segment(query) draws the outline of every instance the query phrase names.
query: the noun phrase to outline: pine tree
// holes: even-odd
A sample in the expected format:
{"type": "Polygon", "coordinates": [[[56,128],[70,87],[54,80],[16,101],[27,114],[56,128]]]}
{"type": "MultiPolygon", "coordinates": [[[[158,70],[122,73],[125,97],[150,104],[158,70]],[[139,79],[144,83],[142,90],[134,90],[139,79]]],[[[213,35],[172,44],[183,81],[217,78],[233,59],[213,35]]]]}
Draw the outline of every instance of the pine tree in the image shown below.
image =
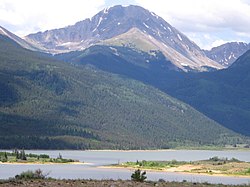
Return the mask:
{"type": "Polygon", "coordinates": [[[136,171],[131,175],[131,179],[134,181],[140,182],[144,182],[147,178],[146,175],[146,171],[145,171],[141,173],[141,171],[139,168],[138,170],[134,170],[136,171]]]}
{"type": "Polygon", "coordinates": [[[16,149],[15,148],[16,159],[20,159],[20,155],[18,150],[16,149]]]}
{"type": "Polygon", "coordinates": [[[59,152],[58,159],[62,159],[62,156],[59,152]]]}
{"type": "Polygon", "coordinates": [[[5,152],[4,157],[7,162],[8,159],[7,152],[5,152]]]}
{"type": "Polygon", "coordinates": [[[20,154],[20,159],[23,160],[27,160],[24,149],[23,149],[20,154]]]}

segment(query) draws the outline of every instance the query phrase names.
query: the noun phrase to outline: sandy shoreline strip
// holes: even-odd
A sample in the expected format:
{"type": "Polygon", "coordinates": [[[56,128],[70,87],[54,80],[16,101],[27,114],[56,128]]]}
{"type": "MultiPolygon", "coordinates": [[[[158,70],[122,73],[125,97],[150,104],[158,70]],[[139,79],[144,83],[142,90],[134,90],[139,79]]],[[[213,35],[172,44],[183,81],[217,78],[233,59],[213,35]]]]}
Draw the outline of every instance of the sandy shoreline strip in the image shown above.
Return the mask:
{"type": "Polygon", "coordinates": [[[183,174],[194,175],[199,175],[215,177],[228,177],[245,178],[249,178],[250,180],[250,176],[238,175],[231,175],[215,173],[211,174],[207,173],[199,173],[191,172],[179,171],[176,167],[176,171],[175,169],[174,171],[175,168],[165,169],[160,170],[154,169],[149,169],[137,168],[129,167],[113,166],[98,166],[98,168],[109,169],[121,169],[133,171],[137,169],[141,169],[142,171],[157,172],[175,173],[183,174]]]}
{"type": "Polygon", "coordinates": [[[92,152],[159,152],[174,151],[179,151],[175,149],[164,149],[148,150],[117,150],[105,149],[103,150],[85,150],[83,151],[92,152]]]}

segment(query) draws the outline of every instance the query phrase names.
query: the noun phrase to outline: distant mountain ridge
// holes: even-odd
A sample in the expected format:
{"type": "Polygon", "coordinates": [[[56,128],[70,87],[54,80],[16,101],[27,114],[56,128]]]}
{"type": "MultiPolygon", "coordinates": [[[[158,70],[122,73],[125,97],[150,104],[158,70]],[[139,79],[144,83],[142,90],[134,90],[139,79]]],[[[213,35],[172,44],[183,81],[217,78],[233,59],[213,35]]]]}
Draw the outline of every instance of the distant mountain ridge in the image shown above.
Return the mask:
{"type": "Polygon", "coordinates": [[[172,62],[176,67],[185,71],[193,70],[196,71],[207,71],[206,67],[211,67],[217,69],[223,68],[223,66],[212,60],[206,57],[203,51],[193,42],[188,39],[184,34],[180,32],[160,17],[153,13],[141,7],[132,5],[125,7],[119,5],[113,7],[104,9],[90,19],[86,19],[75,24],[64,28],[51,30],[28,35],[25,39],[36,46],[43,48],[52,53],[59,53],[85,49],[98,43],[103,43],[107,40],[111,43],[116,42],[117,37],[120,38],[125,38],[132,34],[130,44],[125,41],[116,45],[131,45],[136,48],[140,47],[136,40],[138,37],[145,41],[149,41],[149,43],[144,43],[146,49],[153,45],[152,49],[156,49],[162,51],[166,58],[172,62]],[[137,30],[137,32],[131,32],[131,30],[137,30]]]}
{"type": "Polygon", "coordinates": [[[233,64],[236,60],[248,50],[250,49],[250,42],[249,44],[242,42],[229,42],[217,47],[215,47],[210,50],[206,50],[204,51],[207,56],[211,59],[217,62],[226,67],[228,67],[233,64]]]}

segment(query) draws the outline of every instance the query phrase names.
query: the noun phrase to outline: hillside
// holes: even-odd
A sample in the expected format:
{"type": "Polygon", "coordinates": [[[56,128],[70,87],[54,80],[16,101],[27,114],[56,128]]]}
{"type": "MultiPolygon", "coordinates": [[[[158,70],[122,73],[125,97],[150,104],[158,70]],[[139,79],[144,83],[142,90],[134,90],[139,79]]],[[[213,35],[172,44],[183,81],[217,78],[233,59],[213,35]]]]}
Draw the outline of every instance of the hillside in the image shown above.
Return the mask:
{"type": "Polygon", "coordinates": [[[250,118],[250,94],[249,96],[250,90],[249,86],[250,84],[250,51],[248,51],[238,59],[228,69],[215,72],[207,73],[193,74],[192,76],[188,75],[174,84],[165,84],[164,90],[185,102],[189,103],[191,105],[203,113],[221,124],[226,127],[242,134],[250,136],[250,128],[249,124],[250,118]]]}
{"type": "Polygon", "coordinates": [[[27,42],[14,34],[10,32],[6,29],[0,26],[0,34],[8,37],[9,38],[10,38],[16,42],[23,47],[34,51],[42,51],[42,49],[41,48],[37,48],[28,42],[27,42]]]}
{"type": "Polygon", "coordinates": [[[242,137],[224,128],[187,105],[150,86],[143,84],[137,81],[124,78],[98,70],[91,66],[87,65],[83,68],[76,67],[53,59],[44,54],[33,52],[22,48],[16,43],[5,36],[0,35],[0,91],[0,142],[1,148],[16,148],[43,149],[47,148],[56,149],[65,148],[69,149],[104,148],[134,149],[145,148],[168,148],[183,145],[189,146],[234,144],[242,141],[242,137]]]}
{"type": "Polygon", "coordinates": [[[167,59],[178,69],[184,71],[207,71],[207,67],[218,69],[223,69],[223,66],[216,62],[208,58],[200,48],[186,36],[168,23],[163,19],[152,12],[141,7],[132,5],[124,7],[119,5],[113,7],[107,8],[101,11],[91,18],[80,21],[73,25],[68,26],[64,28],[49,30],[48,31],[31,34],[25,37],[26,41],[36,46],[46,50],[51,53],[61,53],[84,50],[93,45],[100,44],[107,44],[130,47],[143,51],[154,50],[156,49],[162,52],[167,59]]]}
{"type": "Polygon", "coordinates": [[[95,45],[83,51],[77,51],[68,53],[60,54],[53,56],[57,59],[72,63],[76,65],[83,65],[82,68],[86,65],[91,65],[106,72],[118,74],[124,76],[148,83],[154,84],[159,80],[159,76],[163,77],[168,74],[176,71],[171,71],[171,69],[176,69],[169,60],[166,59],[162,52],[155,50],[151,50],[148,52],[141,51],[136,49],[133,49],[129,47],[117,46],[95,45]]]}
{"type": "Polygon", "coordinates": [[[250,135],[250,129],[248,123],[250,119],[249,110],[249,92],[249,87],[250,83],[249,74],[249,52],[244,55],[235,62],[232,66],[225,70],[206,73],[187,73],[171,71],[172,67],[170,62],[166,59],[162,53],[155,51],[151,51],[151,56],[147,53],[125,47],[109,46],[93,46],[82,52],[74,52],[57,55],[56,58],[63,59],[77,65],[85,65],[90,64],[104,71],[114,73],[141,81],[147,84],[149,84],[189,104],[212,119],[218,122],[227,128],[245,135],[250,135]]]}

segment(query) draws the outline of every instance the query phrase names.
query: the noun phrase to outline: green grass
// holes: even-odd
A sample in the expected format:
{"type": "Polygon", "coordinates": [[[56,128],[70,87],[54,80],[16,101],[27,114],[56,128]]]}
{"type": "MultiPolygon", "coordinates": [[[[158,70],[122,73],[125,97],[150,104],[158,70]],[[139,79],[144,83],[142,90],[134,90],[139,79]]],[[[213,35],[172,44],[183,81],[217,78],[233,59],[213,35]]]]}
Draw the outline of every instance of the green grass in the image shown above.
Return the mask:
{"type": "Polygon", "coordinates": [[[144,161],[130,162],[123,163],[120,165],[117,166],[127,167],[138,168],[145,169],[162,170],[167,168],[176,167],[182,165],[187,164],[190,162],[178,161],[174,160],[168,161],[148,161],[142,160],[144,161]]]}
{"type": "Polygon", "coordinates": [[[192,161],[189,162],[185,161],[178,161],[174,160],[170,161],[148,161],[142,160],[144,161],[128,162],[117,165],[113,165],[115,166],[132,168],[144,170],[144,169],[155,170],[164,170],[168,171],[168,169],[173,168],[175,169],[170,171],[196,173],[211,174],[209,175],[220,174],[224,175],[245,176],[250,176],[250,163],[248,162],[244,162],[234,158],[231,159],[215,157],[211,158],[206,160],[192,161]]]}

